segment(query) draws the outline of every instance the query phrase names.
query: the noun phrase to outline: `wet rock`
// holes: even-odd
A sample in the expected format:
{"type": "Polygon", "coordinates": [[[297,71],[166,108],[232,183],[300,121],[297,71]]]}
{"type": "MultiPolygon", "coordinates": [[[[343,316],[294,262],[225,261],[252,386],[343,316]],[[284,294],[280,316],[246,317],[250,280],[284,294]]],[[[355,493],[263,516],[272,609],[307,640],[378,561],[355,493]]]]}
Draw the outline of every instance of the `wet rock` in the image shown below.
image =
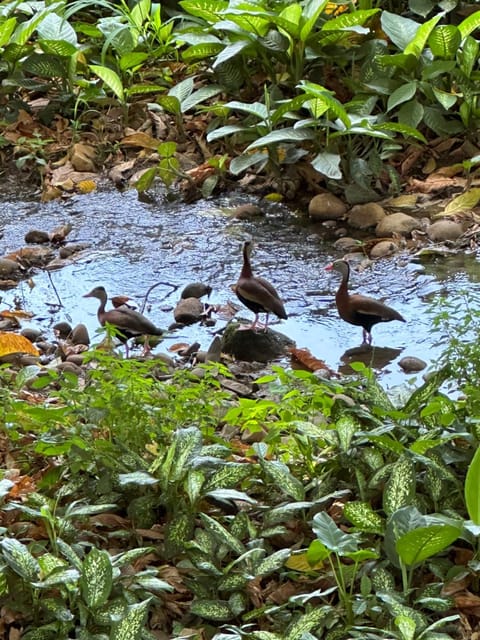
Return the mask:
{"type": "Polygon", "coordinates": [[[84,358],[84,354],[78,353],[80,354],[72,354],[67,356],[65,361],[68,362],[75,364],[77,366],[82,366],[83,364],[84,358]]]}
{"type": "Polygon", "coordinates": [[[370,259],[378,259],[384,257],[390,256],[396,252],[398,248],[396,244],[392,241],[385,240],[379,242],[374,245],[370,252],[370,259]]]}
{"type": "Polygon", "coordinates": [[[25,235],[24,239],[27,244],[44,244],[49,242],[50,240],[49,234],[47,232],[40,230],[29,230],[25,235]]]}
{"type": "Polygon", "coordinates": [[[204,306],[198,298],[194,297],[189,297],[191,298],[182,299],[178,302],[174,310],[174,318],[176,322],[184,325],[188,325],[200,321],[204,310],[204,306]]]}
{"type": "Polygon", "coordinates": [[[461,224],[451,220],[443,219],[434,223],[427,228],[427,236],[434,242],[453,241],[458,239],[463,234],[463,228],[461,224]]]}
{"type": "Polygon", "coordinates": [[[360,204],[353,206],[348,215],[348,224],[353,227],[359,229],[367,229],[376,226],[386,215],[383,207],[376,203],[369,203],[365,204],[360,204]]]}
{"type": "Polygon", "coordinates": [[[59,257],[63,259],[67,259],[72,255],[88,248],[90,246],[86,243],[78,243],[76,244],[69,244],[60,248],[59,251],[59,257]]]}
{"type": "Polygon", "coordinates": [[[87,327],[83,324],[78,324],[72,330],[70,338],[71,342],[75,345],[90,345],[90,340],[89,333],[87,327]]]}
{"type": "Polygon", "coordinates": [[[421,223],[413,217],[403,213],[399,212],[387,216],[380,221],[376,227],[375,232],[377,237],[389,237],[395,235],[407,236],[415,229],[421,229],[421,223]]]}
{"type": "Polygon", "coordinates": [[[349,237],[342,237],[335,241],[333,245],[336,250],[344,252],[352,250],[359,247],[359,241],[353,238],[349,237]]]}
{"type": "Polygon", "coordinates": [[[70,361],[66,361],[64,362],[60,362],[56,367],[58,371],[71,373],[77,376],[83,375],[83,370],[81,367],[70,361]]]}
{"type": "Polygon", "coordinates": [[[42,333],[40,330],[33,328],[27,327],[23,329],[22,329],[20,333],[21,335],[25,337],[32,342],[32,343],[37,341],[42,335],[42,333]]]}
{"type": "Polygon", "coordinates": [[[209,296],[212,292],[212,288],[208,285],[204,283],[200,282],[195,282],[189,284],[185,287],[181,293],[181,299],[195,298],[199,299],[205,295],[209,296]]]}
{"type": "Polygon", "coordinates": [[[314,221],[334,220],[343,217],[347,210],[347,207],[344,202],[337,197],[330,193],[322,193],[313,197],[309,204],[308,211],[310,218],[314,221]]]}
{"type": "Polygon", "coordinates": [[[407,373],[420,371],[427,367],[427,363],[419,358],[411,356],[405,356],[399,361],[399,365],[403,371],[407,373]]]}
{"type": "Polygon", "coordinates": [[[220,381],[221,387],[233,393],[239,397],[251,397],[252,393],[252,388],[236,380],[222,377],[220,381]]]}
{"type": "Polygon", "coordinates": [[[263,215],[263,211],[258,205],[252,204],[243,204],[245,205],[240,205],[234,208],[229,211],[231,217],[242,220],[248,220],[263,215]]]}
{"type": "Polygon", "coordinates": [[[222,339],[222,352],[232,355],[239,360],[264,362],[271,361],[285,354],[288,347],[293,346],[295,343],[285,335],[270,329],[266,331],[244,330],[240,329],[240,324],[236,322],[232,322],[227,326],[222,339]]]}
{"type": "Polygon", "coordinates": [[[53,325],[55,336],[61,339],[67,339],[70,335],[72,331],[71,325],[67,322],[62,321],[53,325]]]}
{"type": "Polygon", "coordinates": [[[0,277],[2,278],[7,277],[11,277],[19,274],[20,270],[19,264],[14,260],[7,258],[0,258],[0,277]]]}

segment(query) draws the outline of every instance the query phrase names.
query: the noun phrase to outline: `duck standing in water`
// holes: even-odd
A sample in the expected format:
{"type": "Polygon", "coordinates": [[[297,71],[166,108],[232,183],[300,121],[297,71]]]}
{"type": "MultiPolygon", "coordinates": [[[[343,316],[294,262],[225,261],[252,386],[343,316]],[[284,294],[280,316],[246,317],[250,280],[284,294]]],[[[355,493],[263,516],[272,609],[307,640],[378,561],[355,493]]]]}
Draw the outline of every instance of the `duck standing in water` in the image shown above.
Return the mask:
{"type": "Polygon", "coordinates": [[[148,318],[124,304],[116,308],[105,310],[106,303],[108,298],[106,290],[103,286],[99,286],[83,296],[97,298],[100,302],[97,312],[97,317],[100,324],[104,327],[107,322],[115,327],[119,333],[117,337],[125,345],[126,357],[129,355],[128,340],[135,337],[142,336],[147,336],[144,347],[144,354],[150,351],[148,340],[148,335],[162,335],[163,331],[152,323],[148,318]]]}
{"type": "Polygon", "coordinates": [[[243,328],[254,330],[258,323],[258,318],[260,313],[266,313],[266,318],[264,329],[266,332],[268,325],[268,318],[270,313],[274,313],[279,319],[287,319],[287,315],[283,303],[273,285],[263,278],[254,276],[252,270],[250,260],[250,255],[253,247],[251,241],[246,241],[243,246],[243,266],[238,280],[233,289],[240,301],[249,309],[255,313],[255,317],[253,323],[249,326],[243,328]]]}
{"type": "Polygon", "coordinates": [[[325,268],[329,271],[333,270],[337,271],[343,276],[335,297],[337,309],[340,316],[343,320],[353,325],[360,326],[363,328],[363,343],[370,345],[372,341],[371,329],[376,324],[382,322],[389,322],[393,320],[405,321],[402,315],[392,308],[375,299],[359,294],[349,294],[348,289],[348,285],[350,274],[350,266],[345,260],[337,260],[325,268]]]}

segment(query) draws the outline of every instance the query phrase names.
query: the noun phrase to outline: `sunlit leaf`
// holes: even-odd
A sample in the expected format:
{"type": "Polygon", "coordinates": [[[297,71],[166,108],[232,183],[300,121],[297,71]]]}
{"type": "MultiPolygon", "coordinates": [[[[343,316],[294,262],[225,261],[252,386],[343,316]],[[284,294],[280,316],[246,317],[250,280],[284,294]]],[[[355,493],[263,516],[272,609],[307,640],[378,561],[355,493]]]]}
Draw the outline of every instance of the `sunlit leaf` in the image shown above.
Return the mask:
{"type": "Polygon", "coordinates": [[[36,356],[39,356],[39,351],[28,339],[23,336],[10,332],[0,332],[0,357],[12,354],[20,353],[29,354],[36,356]]]}

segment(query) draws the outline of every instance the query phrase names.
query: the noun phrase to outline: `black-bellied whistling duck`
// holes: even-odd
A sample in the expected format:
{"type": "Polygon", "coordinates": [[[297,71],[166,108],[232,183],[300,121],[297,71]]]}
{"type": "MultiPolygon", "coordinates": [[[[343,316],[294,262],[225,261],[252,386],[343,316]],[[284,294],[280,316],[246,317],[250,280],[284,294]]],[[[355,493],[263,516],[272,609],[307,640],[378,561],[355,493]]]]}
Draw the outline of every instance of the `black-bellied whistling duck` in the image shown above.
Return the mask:
{"type": "Polygon", "coordinates": [[[126,356],[127,358],[129,353],[128,342],[130,338],[141,336],[147,336],[144,348],[145,352],[149,352],[148,335],[162,335],[163,331],[154,325],[150,320],[140,313],[124,305],[110,310],[105,310],[106,303],[108,298],[105,288],[103,286],[99,286],[83,296],[97,298],[100,302],[97,312],[97,318],[103,327],[107,322],[117,328],[119,332],[118,339],[125,344],[126,356]]]}
{"type": "Polygon", "coordinates": [[[116,309],[124,307],[133,310],[137,310],[137,307],[134,302],[133,304],[129,302],[132,299],[128,296],[124,295],[118,295],[116,296],[112,296],[110,299],[113,305],[116,309]]]}
{"type": "Polygon", "coordinates": [[[186,299],[192,297],[200,299],[206,294],[208,298],[212,291],[212,287],[204,283],[200,282],[189,283],[182,291],[181,294],[181,299],[186,299]]]}
{"type": "Polygon", "coordinates": [[[250,256],[252,249],[252,241],[246,241],[243,246],[243,267],[239,278],[233,289],[241,302],[249,309],[255,313],[255,318],[252,324],[244,328],[249,329],[255,329],[258,322],[258,317],[260,313],[266,313],[265,331],[267,330],[269,313],[273,313],[278,317],[282,319],[287,319],[287,315],[283,303],[274,287],[268,281],[263,278],[254,276],[252,272],[250,261],[250,256]]]}
{"type": "Polygon", "coordinates": [[[342,280],[335,296],[337,309],[341,318],[345,321],[349,323],[363,328],[363,343],[371,344],[372,341],[371,330],[374,325],[381,322],[388,322],[393,320],[406,321],[399,312],[377,300],[360,294],[349,294],[348,289],[348,285],[350,273],[350,266],[345,260],[337,260],[326,267],[326,270],[337,270],[342,276],[342,280]]]}

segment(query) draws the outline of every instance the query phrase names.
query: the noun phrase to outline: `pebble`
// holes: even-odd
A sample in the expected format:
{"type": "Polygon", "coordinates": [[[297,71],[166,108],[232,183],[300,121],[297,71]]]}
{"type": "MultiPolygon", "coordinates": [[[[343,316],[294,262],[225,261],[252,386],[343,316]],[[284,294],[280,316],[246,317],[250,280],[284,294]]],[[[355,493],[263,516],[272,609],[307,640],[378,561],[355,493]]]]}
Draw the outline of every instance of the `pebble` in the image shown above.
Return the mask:
{"type": "Polygon", "coordinates": [[[420,371],[427,367],[427,363],[421,359],[416,357],[410,356],[405,356],[399,361],[399,365],[403,371],[407,373],[420,371]]]}

